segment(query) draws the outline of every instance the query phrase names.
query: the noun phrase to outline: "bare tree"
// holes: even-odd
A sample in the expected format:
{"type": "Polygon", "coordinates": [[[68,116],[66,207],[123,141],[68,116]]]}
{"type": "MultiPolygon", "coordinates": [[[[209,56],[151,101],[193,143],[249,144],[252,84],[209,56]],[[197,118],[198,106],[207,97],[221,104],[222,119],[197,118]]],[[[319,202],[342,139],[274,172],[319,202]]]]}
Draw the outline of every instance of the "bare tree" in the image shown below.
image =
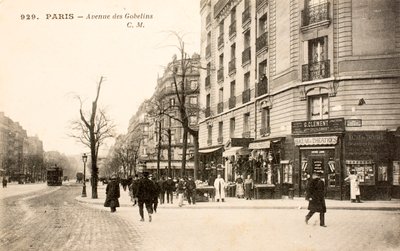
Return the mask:
{"type": "Polygon", "coordinates": [[[104,109],[98,109],[98,102],[102,84],[104,79],[102,76],[97,86],[96,96],[95,99],[92,103],[91,110],[89,113],[85,113],[82,108],[83,104],[82,100],[78,95],[77,97],[80,103],[80,107],[79,111],[80,115],[80,120],[77,120],[72,123],[72,127],[73,133],[71,136],[77,139],[81,143],[86,146],[90,149],[91,162],[92,196],[93,199],[98,198],[97,190],[98,176],[98,172],[97,161],[99,149],[106,139],[114,136],[114,130],[115,126],[111,120],[107,116],[104,109]]]}
{"type": "Polygon", "coordinates": [[[198,104],[190,104],[186,98],[191,94],[199,93],[199,86],[191,86],[189,79],[196,71],[203,69],[200,65],[200,56],[195,54],[192,56],[188,55],[185,50],[185,43],[181,35],[175,32],[170,32],[178,39],[178,45],[176,47],[179,52],[179,56],[174,58],[173,62],[169,64],[166,70],[166,73],[171,75],[175,98],[177,98],[177,102],[173,107],[167,106],[163,108],[165,115],[177,121],[182,125],[183,133],[183,140],[182,159],[181,174],[184,175],[186,166],[186,158],[188,137],[189,133],[193,137],[194,151],[194,178],[197,179],[197,172],[199,165],[198,151],[199,147],[199,134],[197,122],[195,123],[191,123],[191,119],[195,118],[197,119],[203,110],[198,104]],[[177,116],[167,110],[176,109],[178,112],[177,116]]]}

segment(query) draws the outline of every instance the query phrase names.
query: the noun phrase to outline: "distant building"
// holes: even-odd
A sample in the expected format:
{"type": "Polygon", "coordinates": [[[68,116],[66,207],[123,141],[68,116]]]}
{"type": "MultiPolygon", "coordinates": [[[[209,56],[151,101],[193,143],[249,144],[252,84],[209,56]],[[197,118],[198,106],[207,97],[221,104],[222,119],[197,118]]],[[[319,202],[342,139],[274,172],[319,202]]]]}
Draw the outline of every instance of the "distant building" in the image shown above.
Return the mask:
{"type": "Polygon", "coordinates": [[[239,174],[251,174],[257,182],[257,197],[280,198],[291,186],[298,197],[304,195],[307,176],[314,172],[322,172],[326,181],[328,198],[344,199],[349,197],[347,184],[343,182],[350,170],[356,170],[361,178],[361,194],[366,199],[387,199],[400,196],[400,145],[399,140],[400,112],[400,5],[399,1],[371,1],[367,4],[362,0],[333,1],[329,0],[284,1],[270,0],[244,1],[230,0],[201,0],[201,52],[202,64],[208,68],[200,73],[200,102],[206,109],[205,119],[200,120],[200,149],[204,169],[221,171],[230,182],[239,174]]]}

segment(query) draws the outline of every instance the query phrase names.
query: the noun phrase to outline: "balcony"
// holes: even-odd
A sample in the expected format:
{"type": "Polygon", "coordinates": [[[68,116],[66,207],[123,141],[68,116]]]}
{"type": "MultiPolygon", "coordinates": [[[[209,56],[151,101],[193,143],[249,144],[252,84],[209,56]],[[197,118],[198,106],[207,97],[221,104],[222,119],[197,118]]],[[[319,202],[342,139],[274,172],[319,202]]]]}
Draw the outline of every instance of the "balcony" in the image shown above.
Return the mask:
{"type": "Polygon", "coordinates": [[[264,75],[260,80],[258,84],[257,85],[257,97],[264,95],[264,94],[268,93],[268,78],[264,75]]]}
{"type": "Polygon", "coordinates": [[[330,60],[325,60],[327,61],[321,61],[304,65],[302,65],[302,81],[309,81],[313,80],[322,79],[330,77],[330,60]]]}
{"type": "Polygon", "coordinates": [[[329,3],[318,4],[320,5],[309,6],[305,8],[307,9],[302,10],[302,27],[306,26],[325,21],[329,21],[329,3]]]}
{"type": "Polygon", "coordinates": [[[242,92],[242,102],[243,104],[249,102],[251,98],[251,93],[250,89],[248,89],[242,92]]]}
{"type": "Polygon", "coordinates": [[[212,139],[208,139],[207,141],[207,145],[212,145],[212,139]]]}
{"type": "Polygon", "coordinates": [[[206,75],[205,82],[205,88],[208,89],[211,87],[210,75],[208,75],[207,77],[206,75]]]}
{"type": "Polygon", "coordinates": [[[230,97],[229,100],[229,109],[231,109],[235,107],[236,105],[236,97],[234,96],[232,97],[230,97]]]}
{"type": "Polygon", "coordinates": [[[231,74],[235,72],[236,72],[236,59],[234,58],[229,62],[228,71],[229,69],[229,74],[231,74]]]}
{"type": "Polygon", "coordinates": [[[211,55],[211,45],[210,44],[206,46],[206,58],[209,58],[211,55]]]}
{"type": "Polygon", "coordinates": [[[256,3],[256,9],[258,10],[263,4],[267,3],[267,0],[257,0],[256,3]]]}
{"type": "Polygon", "coordinates": [[[270,135],[270,127],[264,127],[260,129],[260,133],[261,137],[265,137],[270,135]]]}
{"type": "Polygon", "coordinates": [[[257,38],[256,43],[256,52],[258,52],[263,49],[268,47],[268,32],[263,33],[261,36],[260,36],[257,38]]]}
{"type": "Polygon", "coordinates": [[[246,131],[242,133],[242,137],[245,138],[250,138],[251,134],[251,132],[250,131],[246,131]]]}
{"type": "Polygon", "coordinates": [[[222,67],[218,69],[217,74],[217,80],[218,82],[223,81],[224,77],[224,68],[222,67]]]}
{"type": "Polygon", "coordinates": [[[242,53],[242,64],[244,64],[251,61],[251,47],[249,47],[245,49],[242,53]]]}
{"type": "Polygon", "coordinates": [[[205,117],[207,118],[211,116],[211,108],[210,107],[206,107],[205,112],[205,117]]]}
{"type": "Polygon", "coordinates": [[[224,33],[221,33],[218,38],[218,48],[221,48],[224,44],[224,33]]]}
{"type": "Polygon", "coordinates": [[[217,140],[218,144],[223,144],[223,137],[218,137],[217,140]]]}
{"type": "Polygon", "coordinates": [[[236,20],[232,21],[232,22],[229,27],[229,37],[231,37],[236,34],[236,20]]]}
{"type": "Polygon", "coordinates": [[[243,11],[242,16],[242,25],[244,25],[252,20],[249,18],[251,17],[251,13],[250,11],[251,11],[250,7],[248,7],[243,11]]]}
{"type": "Polygon", "coordinates": [[[224,106],[223,102],[221,102],[217,104],[217,110],[218,114],[223,112],[224,108],[223,110],[224,106]]]}

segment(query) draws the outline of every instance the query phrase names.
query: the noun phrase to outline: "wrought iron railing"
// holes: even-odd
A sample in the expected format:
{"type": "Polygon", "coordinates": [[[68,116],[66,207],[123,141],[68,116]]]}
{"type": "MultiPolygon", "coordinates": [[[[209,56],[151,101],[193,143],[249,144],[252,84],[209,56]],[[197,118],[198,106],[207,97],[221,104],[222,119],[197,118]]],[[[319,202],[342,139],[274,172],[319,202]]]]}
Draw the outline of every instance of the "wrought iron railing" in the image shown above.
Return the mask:
{"type": "Polygon", "coordinates": [[[251,59],[251,47],[249,47],[245,49],[242,53],[242,64],[243,64],[250,61],[251,59]]]}
{"type": "Polygon", "coordinates": [[[315,5],[306,7],[302,12],[302,26],[306,26],[323,21],[329,20],[329,3],[322,3],[324,4],[315,5]]]}
{"type": "Polygon", "coordinates": [[[261,36],[260,36],[257,38],[256,43],[256,50],[257,52],[261,50],[266,47],[268,47],[268,32],[263,33],[261,36]]]}
{"type": "Polygon", "coordinates": [[[252,90],[248,89],[244,91],[243,90],[242,97],[242,102],[243,104],[249,102],[251,98],[251,91],[252,90]]]}
{"type": "Polygon", "coordinates": [[[231,36],[235,34],[236,32],[236,20],[232,21],[229,27],[229,36],[231,36]]]}
{"type": "Polygon", "coordinates": [[[231,109],[235,107],[236,105],[236,98],[237,97],[233,96],[229,98],[229,109],[231,109]]]}
{"type": "Polygon", "coordinates": [[[321,61],[302,65],[302,81],[308,81],[326,78],[330,77],[330,60],[325,60],[327,61],[321,61]]]}
{"type": "Polygon", "coordinates": [[[233,73],[236,69],[236,59],[234,58],[229,62],[228,71],[229,69],[229,74],[233,73]]]}
{"type": "Polygon", "coordinates": [[[267,0],[257,0],[256,3],[256,7],[257,9],[263,5],[263,4],[267,2],[267,0]]]}
{"type": "Polygon", "coordinates": [[[217,81],[220,82],[218,81],[223,81],[224,77],[224,68],[222,67],[218,69],[217,74],[217,81]]]}

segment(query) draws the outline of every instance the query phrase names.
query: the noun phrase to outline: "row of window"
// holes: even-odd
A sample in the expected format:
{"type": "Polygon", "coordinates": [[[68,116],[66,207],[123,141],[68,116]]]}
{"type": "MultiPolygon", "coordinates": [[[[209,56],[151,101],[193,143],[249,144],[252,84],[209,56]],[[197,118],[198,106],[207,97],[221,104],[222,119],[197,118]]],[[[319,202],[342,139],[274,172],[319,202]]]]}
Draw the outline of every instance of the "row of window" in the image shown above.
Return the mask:
{"type": "MultiPolygon", "coordinates": [[[[308,96],[308,116],[310,120],[329,119],[329,105],[328,94],[323,94],[321,95],[308,96]]],[[[270,135],[270,111],[269,107],[265,107],[261,109],[261,124],[260,133],[261,137],[270,135]]],[[[243,116],[243,133],[240,137],[251,137],[250,123],[250,113],[244,113],[243,116]]],[[[230,118],[229,125],[229,137],[234,139],[235,135],[236,121],[235,117],[230,118]]],[[[223,144],[223,122],[221,121],[218,125],[218,144],[223,144]]],[[[212,125],[208,125],[208,145],[213,145],[212,138],[213,138],[212,131],[212,125]]]]}

